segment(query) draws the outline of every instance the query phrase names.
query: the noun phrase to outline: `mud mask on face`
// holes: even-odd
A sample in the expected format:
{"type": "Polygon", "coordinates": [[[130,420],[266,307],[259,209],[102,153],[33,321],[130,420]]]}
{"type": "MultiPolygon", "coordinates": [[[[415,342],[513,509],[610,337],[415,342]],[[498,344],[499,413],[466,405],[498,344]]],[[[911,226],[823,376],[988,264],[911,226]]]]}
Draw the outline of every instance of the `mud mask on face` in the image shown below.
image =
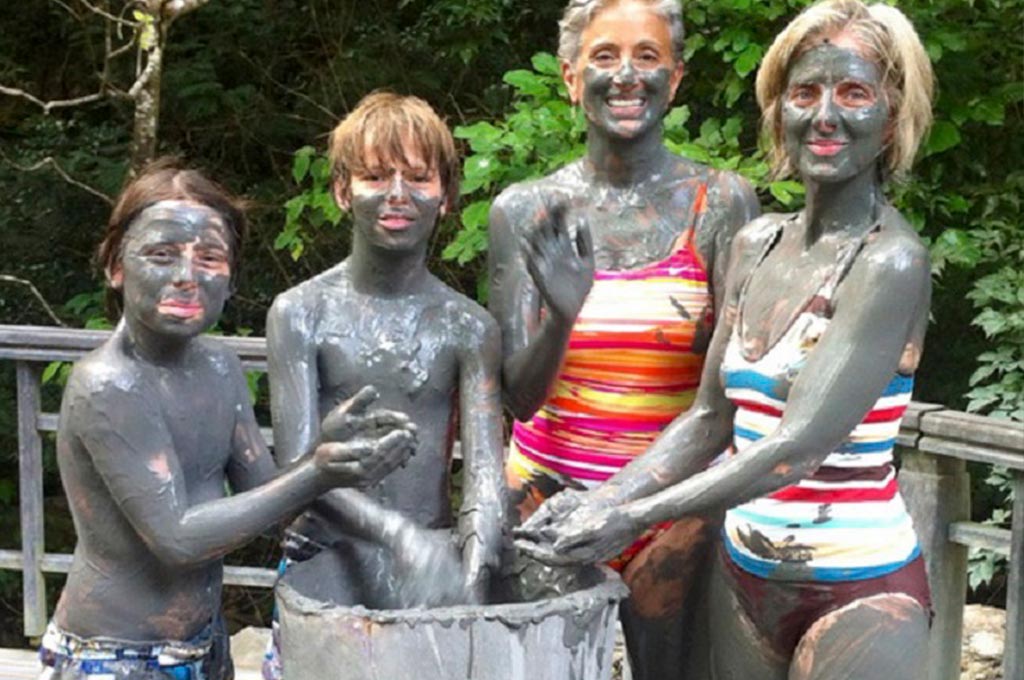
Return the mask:
{"type": "Polygon", "coordinates": [[[583,105],[588,121],[593,125],[610,133],[628,137],[641,135],[658,124],[668,107],[672,89],[671,85],[672,69],[662,66],[652,69],[636,69],[628,59],[615,71],[586,66],[583,72],[583,105]]]}
{"type": "Polygon", "coordinates": [[[353,193],[351,207],[355,228],[360,237],[365,239],[369,244],[388,249],[406,250],[424,247],[432,232],[440,214],[441,198],[414,189],[399,178],[394,178],[386,191],[353,193]]]}
{"type": "Polygon", "coordinates": [[[786,153],[804,178],[825,182],[843,181],[875,169],[885,147],[890,115],[878,66],[850,49],[824,44],[811,50],[799,58],[791,68],[782,113],[782,121],[786,153]]]}
{"type": "Polygon", "coordinates": [[[230,239],[220,214],[208,207],[183,201],[163,201],[147,208],[132,222],[125,237],[121,276],[126,318],[132,323],[139,323],[155,333],[176,336],[189,336],[201,333],[216,322],[230,293],[230,239]]]}

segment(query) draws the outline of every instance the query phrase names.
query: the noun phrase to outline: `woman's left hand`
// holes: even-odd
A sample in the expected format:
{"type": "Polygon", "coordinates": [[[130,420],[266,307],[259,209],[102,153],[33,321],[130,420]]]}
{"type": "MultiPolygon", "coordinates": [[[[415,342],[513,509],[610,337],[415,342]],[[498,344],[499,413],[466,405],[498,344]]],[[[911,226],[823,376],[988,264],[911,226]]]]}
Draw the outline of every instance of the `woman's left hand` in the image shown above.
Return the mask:
{"type": "Polygon", "coordinates": [[[549,527],[547,533],[549,540],[542,543],[521,539],[516,544],[521,550],[542,562],[559,565],[603,562],[619,553],[633,541],[643,529],[623,510],[616,507],[593,507],[583,506],[559,523],[549,527]]]}

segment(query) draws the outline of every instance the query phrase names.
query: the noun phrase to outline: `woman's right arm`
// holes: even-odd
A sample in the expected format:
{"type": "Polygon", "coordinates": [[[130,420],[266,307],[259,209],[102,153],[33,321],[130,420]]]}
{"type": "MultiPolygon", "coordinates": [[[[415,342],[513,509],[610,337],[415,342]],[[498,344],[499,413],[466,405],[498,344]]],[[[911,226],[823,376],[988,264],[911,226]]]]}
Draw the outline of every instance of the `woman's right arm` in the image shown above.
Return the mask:
{"type": "Polygon", "coordinates": [[[565,225],[565,208],[561,205],[550,205],[534,191],[514,187],[500,194],[492,206],[489,222],[489,309],[499,323],[503,345],[502,379],[505,402],[519,421],[528,420],[545,401],[562,365],[572,327],[590,289],[593,278],[593,258],[588,232],[582,228],[572,240],[565,225]],[[542,303],[546,313],[541,313],[542,303]]]}

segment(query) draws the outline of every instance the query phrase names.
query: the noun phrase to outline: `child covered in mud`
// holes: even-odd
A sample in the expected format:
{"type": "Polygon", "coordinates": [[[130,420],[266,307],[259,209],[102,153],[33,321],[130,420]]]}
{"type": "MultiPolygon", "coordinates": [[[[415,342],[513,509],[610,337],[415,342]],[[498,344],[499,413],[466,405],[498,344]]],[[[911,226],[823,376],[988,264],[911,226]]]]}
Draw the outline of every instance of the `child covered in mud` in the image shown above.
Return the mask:
{"type": "Polygon", "coordinates": [[[321,415],[368,382],[379,390],[382,404],[407,414],[418,429],[417,454],[406,468],[394,472],[366,492],[329,493],[293,525],[285,537],[285,559],[299,563],[330,547],[333,556],[318,561],[329,572],[316,580],[334,590],[325,596],[337,603],[389,608],[486,599],[490,577],[498,564],[503,523],[502,432],[499,375],[500,343],[497,325],[484,309],[439,281],[426,267],[429,240],[440,217],[453,207],[458,195],[458,160],[451,133],[430,106],[416,97],[377,92],[365,98],[333,132],[330,149],[336,202],[352,215],[352,252],[342,263],[278,296],[269,312],[267,328],[275,453],[281,464],[293,460],[317,438],[321,415]],[[450,494],[450,459],[455,424],[459,423],[463,458],[463,498],[456,522],[450,494]],[[453,569],[441,561],[454,554],[453,569]],[[458,524],[454,542],[450,529],[458,524]]]}
{"type": "Polygon", "coordinates": [[[246,222],[239,203],[223,189],[196,172],[162,162],[146,170],[126,187],[116,203],[99,255],[110,286],[123,296],[123,315],[111,338],[75,366],[64,392],[57,442],[58,462],[78,538],[69,577],[41,646],[42,679],[230,680],[233,674],[221,612],[223,556],[293,515],[331,487],[371,484],[407,460],[415,444],[415,430],[401,413],[367,410],[373,390],[353,390],[354,398],[325,415],[317,433],[286,470],[278,470],[260,435],[238,358],[215,339],[199,336],[219,319],[237,271],[246,222]]]}

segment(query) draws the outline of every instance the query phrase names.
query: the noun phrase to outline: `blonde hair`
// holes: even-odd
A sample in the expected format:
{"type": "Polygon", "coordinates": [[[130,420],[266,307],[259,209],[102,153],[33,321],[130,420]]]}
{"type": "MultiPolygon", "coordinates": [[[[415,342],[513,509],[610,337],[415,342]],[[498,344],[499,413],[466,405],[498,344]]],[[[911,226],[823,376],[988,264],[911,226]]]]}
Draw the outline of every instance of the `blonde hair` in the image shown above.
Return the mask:
{"type": "MultiPolygon", "coordinates": [[[[582,33],[598,13],[619,4],[624,0],[570,0],[559,23],[559,35],[558,56],[563,62],[573,63],[578,59],[581,49],[582,33]]],[[[637,0],[647,5],[652,12],[666,21],[669,26],[674,56],[676,61],[681,61],[684,44],[684,29],[681,4],[680,0],[637,0]]]]}
{"type": "Polygon", "coordinates": [[[398,161],[408,163],[405,153],[405,143],[411,142],[431,170],[438,170],[446,205],[453,209],[456,205],[459,194],[459,160],[453,138],[447,126],[430,106],[421,98],[380,91],[372,93],[363,98],[331,133],[329,153],[333,175],[343,194],[348,194],[353,174],[362,174],[372,169],[367,166],[368,144],[372,144],[373,151],[379,161],[398,161]]]}
{"type": "Polygon", "coordinates": [[[866,5],[859,0],[824,0],[804,10],[777,37],[765,55],[756,79],[756,95],[763,114],[762,131],[769,143],[772,164],[777,176],[791,174],[795,169],[784,148],[781,120],[782,104],[787,87],[789,69],[800,56],[828,39],[844,33],[852,36],[860,45],[866,57],[876,62],[882,70],[885,94],[894,126],[890,141],[883,154],[884,169],[899,176],[909,170],[921,141],[931,124],[934,78],[929,58],[913,26],[902,12],[885,4],[866,5]]]}

